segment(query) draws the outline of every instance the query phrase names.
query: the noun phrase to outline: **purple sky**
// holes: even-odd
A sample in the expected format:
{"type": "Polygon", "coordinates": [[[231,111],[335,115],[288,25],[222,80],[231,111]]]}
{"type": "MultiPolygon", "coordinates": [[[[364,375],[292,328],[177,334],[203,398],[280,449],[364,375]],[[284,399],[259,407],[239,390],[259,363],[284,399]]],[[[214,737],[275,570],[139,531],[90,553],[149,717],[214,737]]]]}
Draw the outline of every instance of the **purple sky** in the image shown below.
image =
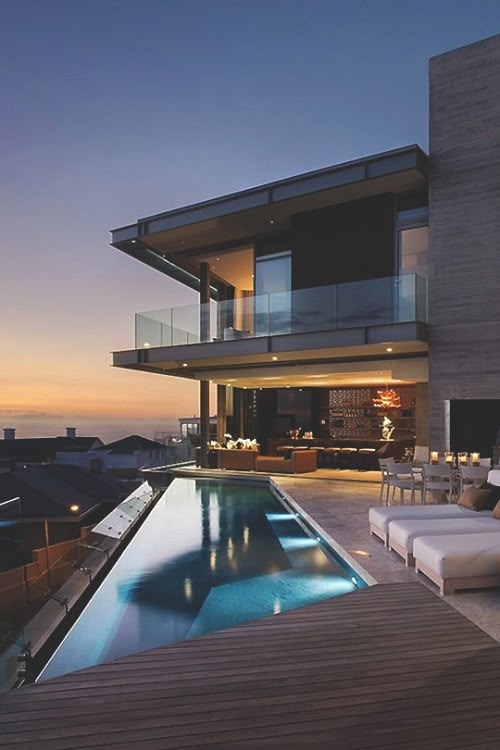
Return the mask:
{"type": "Polygon", "coordinates": [[[414,142],[427,147],[427,61],[430,56],[500,32],[499,0],[422,0],[416,4],[399,0],[99,0],[3,0],[0,47],[2,206],[0,424],[17,427],[19,436],[57,433],[68,423],[108,439],[136,430],[146,435],[176,427],[176,418],[197,412],[197,386],[177,379],[110,369],[109,350],[133,347],[134,312],[189,303],[194,294],[108,246],[108,230],[153,213],[360,156],[414,142]]]}

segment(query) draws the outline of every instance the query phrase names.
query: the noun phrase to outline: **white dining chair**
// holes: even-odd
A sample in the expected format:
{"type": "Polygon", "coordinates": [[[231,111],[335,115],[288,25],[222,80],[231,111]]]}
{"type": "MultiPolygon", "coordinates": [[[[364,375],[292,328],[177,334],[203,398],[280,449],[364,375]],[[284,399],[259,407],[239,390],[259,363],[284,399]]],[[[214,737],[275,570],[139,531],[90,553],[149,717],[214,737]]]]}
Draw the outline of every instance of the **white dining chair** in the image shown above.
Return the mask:
{"type": "Polygon", "coordinates": [[[392,488],[391,500],[394,501],[395,491],[399,488],[400,498],[400,504],[404,506],[404,495],[405,491],[410,491],[411,495],[411,505],[414,505],[415,491],[415,482],[413,474],[413,465],[410,463],[398,463],[391,459],[387,465],[387,486],[386,505],[389,505],[389,497],[390,489],[392,488]]]}
{"type": "Polygon", "coordinates": [[[446,492],[448,496],[447,499],[451,503],[453,491],[451,467],[446,464],[423,464],[422,469],[423,482],[422,491],[422,504],[426,505],[427,499],[427,492],[435,493],[440,492],[446,492]]]}

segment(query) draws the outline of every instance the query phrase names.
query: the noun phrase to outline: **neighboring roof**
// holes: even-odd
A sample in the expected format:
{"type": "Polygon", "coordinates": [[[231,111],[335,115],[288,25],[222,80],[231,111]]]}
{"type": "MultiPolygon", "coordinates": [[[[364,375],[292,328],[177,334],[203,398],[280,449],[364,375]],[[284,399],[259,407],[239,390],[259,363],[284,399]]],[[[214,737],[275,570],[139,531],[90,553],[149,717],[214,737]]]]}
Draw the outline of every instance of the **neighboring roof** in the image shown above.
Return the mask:
{"type": "Polygon", "coordinates": [[[23,460],[48,460],[54,458],[57,452],[86,452],[93,447],[97,447],[103,445],[103,441],[97,437],[80,437],[70,438],[63,436],[48,438],[22,438],[11,440],[0,440],[0,459],[23,460]]]}
{"type": "Polygon", "coordinates": [[[43,468],[49,476],[62,482],[87,495],[96,499],[105,501],[116,500],[117,502],[126,497],[130,493],[130,488],[123,485],[121,481],[107,474],[98,474],[79,467],[63,464],[51,464],[43,468]]]}
{"type": "Polygon", "coordinates": [[[148,439],[138,435],[132,435],[102,446],[101,446],[95,450],[106,452],[133,452],[147,450],[145,451],[163,449],[164,447],[161,443],[148,439]]]}
{"type": "Polygon", "coordinates": [[[79,467],[64,465],[50,465],[46,466],[31,466],[26,468],[0,474],[0,501],[21,497],[21,516],[25,518],[30,517],[66,517],[74,519],[80,518],[105,501],[113,501],[117,503],[129,493],[130,489],[125,488],[119,481],[101,475],[97,475],[79,467]],[[69,509],[72,504],[80,505],[77,515],[69,509]]]}
{"type": "Polygon", "coordinates": [[[78,519],[90,512],[99,502],[96,498],[86,495],[65,483],[51,477],[44,471],[44,467],[30,467],[28,468],[0,474],[0,500],[9,499],[15,497],[21,497],[20,514],[22,518],[64,517],[78,519]],[[79,504],[79,512],[75,514],[69,510],[72,504],[79,504]]]}

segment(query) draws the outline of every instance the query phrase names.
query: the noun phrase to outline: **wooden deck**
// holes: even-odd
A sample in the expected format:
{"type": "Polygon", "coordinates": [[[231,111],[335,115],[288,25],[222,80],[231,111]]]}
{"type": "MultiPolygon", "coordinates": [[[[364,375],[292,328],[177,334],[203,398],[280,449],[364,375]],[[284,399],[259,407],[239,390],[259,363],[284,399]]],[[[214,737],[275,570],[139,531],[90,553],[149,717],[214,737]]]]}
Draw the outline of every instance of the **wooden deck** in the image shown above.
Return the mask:
{"type": "Polygon", "coordinates": [[[497,750],[500,745],[500,645],[417,582],[377,586],[229,630],[135,655],[0,696],[0,744],[3,750],[49,749],[166,750],[173,748],[238,748],[306,748],[422,750],[497,750]]]}

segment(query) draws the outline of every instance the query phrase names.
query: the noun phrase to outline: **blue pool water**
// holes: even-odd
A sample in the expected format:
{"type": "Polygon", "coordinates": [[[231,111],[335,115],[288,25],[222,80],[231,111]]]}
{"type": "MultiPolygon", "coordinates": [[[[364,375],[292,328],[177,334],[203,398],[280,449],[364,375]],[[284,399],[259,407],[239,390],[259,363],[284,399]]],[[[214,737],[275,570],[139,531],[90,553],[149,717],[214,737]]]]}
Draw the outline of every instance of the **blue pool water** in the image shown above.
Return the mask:
{"type": "Polygon", "coordinates": [[[177,478],[164,493],[66,636],[38,679],[42,680],[119,657],[210,632],[346,593],[365,585],[352,571],[335,560],[316,539],[305,531],[294,514],[285,507],[265,485],[177,478]]]}

